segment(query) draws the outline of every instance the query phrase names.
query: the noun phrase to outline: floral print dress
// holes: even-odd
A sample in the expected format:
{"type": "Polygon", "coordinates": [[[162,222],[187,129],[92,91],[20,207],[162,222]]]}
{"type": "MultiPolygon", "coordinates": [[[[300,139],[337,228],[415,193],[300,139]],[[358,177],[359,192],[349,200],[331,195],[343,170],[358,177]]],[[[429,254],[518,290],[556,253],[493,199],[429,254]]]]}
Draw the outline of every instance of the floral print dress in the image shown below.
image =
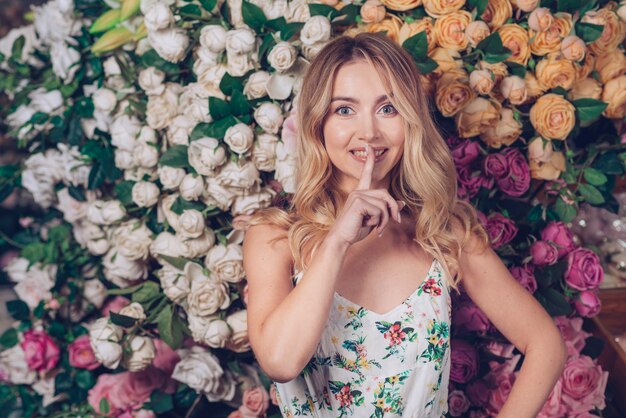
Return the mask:
{"type": "MultiPolygon", "coordinates": [[[[426,278],[404,302],[384,314],[370,311],[352,302],[335,292],[329,318],[314,355],[298,377],[286,383],[274,382],[279,406],[283,417],[308,417],[331,418],[356,417],[360,418],[421,417],[442,417],[448,410],[447,402],[450,367],[450,325],[451,303],[448,284],[439,261],[434,259],[426,278]]],[[[293,279],[295,286],[302,275],[300,271],[293,279]]]]}

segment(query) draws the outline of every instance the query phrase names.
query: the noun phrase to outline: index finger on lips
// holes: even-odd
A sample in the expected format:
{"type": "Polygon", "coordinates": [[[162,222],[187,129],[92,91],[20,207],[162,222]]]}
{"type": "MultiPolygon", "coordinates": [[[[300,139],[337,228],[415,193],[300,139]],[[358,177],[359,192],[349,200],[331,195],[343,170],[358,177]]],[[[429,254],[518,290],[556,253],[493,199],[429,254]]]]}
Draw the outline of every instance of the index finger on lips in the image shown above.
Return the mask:
{"type": "Polygon", "coordinates": [[[363,168],[361,174],[356,190],[366,190],[370,189],[372,176],[374,165],[375,158],[374,153],[369,144],[366,144],[366,160],[363,168]]]}

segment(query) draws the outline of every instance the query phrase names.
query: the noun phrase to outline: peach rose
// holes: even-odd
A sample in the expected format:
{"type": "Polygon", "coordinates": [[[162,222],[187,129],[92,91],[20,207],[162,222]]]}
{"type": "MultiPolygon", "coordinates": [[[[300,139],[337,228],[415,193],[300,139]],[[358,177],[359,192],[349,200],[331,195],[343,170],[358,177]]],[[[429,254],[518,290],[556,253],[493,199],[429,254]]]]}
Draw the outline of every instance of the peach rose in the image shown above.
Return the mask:
{"type": "Polygon", "coordinates": [[[538,62],[535,69],[535,74],[540,83],[550,89],[559,86],[569,90],[577,78],[577,70],[573,62],[556,53],[552,53],[538,62]]]}
{"type": "Polygon", "coordinates": [[[536,9],[538,4],[539,4],[539,0],[511,0],[512,6],[516,7],[524,12],[531,12],[536,9]]]}
{"type": "Polygon", "coordinates": [[[564,38],[561,44],[561,52],[566,59],[573,61],[580,61],[584,58],[586,50],[586,46],[584,41],[580,38],[574,35],[571,35],[564,38]]]}
{"type": "Polygon", "coordinates": [[[439,66],[433,71],[438,75],[440,75],[451,70],[455,69],[459,69],[463,68],[463,66],[460,53],[455,50],[443,48],[435,48],[429,55],[432,59],[436,61],[439,66]]]}
{"type": "Polygon", "coordinates": [[[493,90],[495,83],[495,78],[492,72],[488,70],[476,70],[476,69],[470,73],[469,82],[470,86],[473,90],[479,94],[487,95],[493,90]]]}
{"type": "Polygon", "coordinates": [[[528,157],[529,161],[534,160],[538,162],[549,162],[552,157],[553,152],[553,148],[551,140],[545,139],[539,136],[531,139],[528,145],[528,157]]]}
{"type": "Polygon", "coordinates": [[[512,75],[503,79],[500,85],[500,90],[503,96],[508,99],[510,103],[515,105],[523,103],[527,98],[527,90],[525,81],[521,77],[512,75]]]}
{"type": "Polygon", "coordinates": [[[524,78],[525,83],[526,87],[527,97],[527,102],[541,95],[546,91],[546,87],[540,83],[534,75],[529,71],[527,71],[524,78]]]}
{"type": "Polygon", "coordinates": [[[544,138],[557,139],[564,140],[574,127],[575,121],[575,109],[573,105],[559,94],[549,93],[540,97],[532,107],[530,111],[530,119],[531,123],[537,132],[544,138]]]}
{"type": "Polygon", "coordinates": [[[501,104],[495,101],[480,97],[475,97],[468,105],[455,115],[455,121],[460,137],[467,138],[481,134],[489,127],[496,124],[500,118],[500,114],[501,104]]]}
{"type": "Polygon", "coordinates": [[[439,18],[445,15],[461,9],[465,4],[467,0],[424,0],[423,2],[424,8],[427,14],[434,18],[439,18]]]}
{"type": "Polygon", "coordinates": [[[403,21],[395,15],[387,13],[385,19],[379,22],[373,23],[369,23],[366,28],[367,32],[373,33],[378,32],[386,31],[386,36],[388,37],[396,43],[398,43],[399,37],[399,32],[403,21]]]}
{"type": "Polygon", "coordinates": [[[601,55],[618,47],[626,35],[626,23],[622,21],[612,9],[616,3],[610,3],[609,7],[605,7],[595,11],[589,11],[581,18],[581,22],[599,24],[604,26],[600,37],[589,45],[589,49],[597,55],[601,55]]]}
{"type": "Polygon", "coordinates": [[[612,79],[618,77],[626,72],[626,57],[622,49],[615,49],[597,57],[594,66],[596,71],[598,71],[601,81],[605,84],[612,79]]]}
{"type": "Polygon", "coordinates": [[[541,7],[532,11],[528,19],[528,25],[530,29],[536,32],[542,32],[548,29],[554,23],[554,18],[549,8],[541,7]]]}
{"type": "Polygon", "coordinates": [[[242,404],[238,410],[245,416],[262,416],[266,412],[269,407],[270,399],[269,393],[261,385],[254,388],[245,390],[243,397],[242,404]]]}
{"type": "Polygon", "coordinates": [[[566,167],[564,154],[559,151],[553,152],[549,161],[545,162],[530,159],[529,164],[530,172],[532,179],[549,180],[555,180],[559,178],[560,174],[564,171],[566,167]]]}
{"type": "Polygon", "coordinates": [[[413,9],[420,6],[422,4],[422,0],[381,0],[385,7],[391,10],[398,11],[405,11],[413,9]]]}
{"type": "Polygon", "coordinates": [[[363,23],[374,23],[379,22],[383,20],[386,14],[386,10],[384,5],[378,0],[367,0],[360,9],[360,13],[363,23]]]}
{"type": "Polygon", "coordinates": [[[558,13],[554,15],[554,21],[550,27],[541,32],[529,31],[530,38],[533,39],[530,45],[531,52],[536,55],[545,55],[552,52],[556,52],[560,51],[561,43],[562,39],[566,36],[568,36],[572,28],[572,16],[568,13],[558,13]]]}
{"type": "Polygon", "coordinates": [[[605,84],[601,100],[609,104],[603,113],[605,117],[613,119],[622,119],[626,114],[626,75],[622,75],[611,80],[605,84]]]}
{"type": "Polygon", "coordinates": [[[519,121],[515,119],[513,110],[508,108],[502,108],[500,112],[500,120],[495,124],[486,128],[480,135],[480,137],[489,147],[497,149],[501,148],[502,145],[509,146],[518,139],[522,132],[522,125],[519,121]]]}
{"type": "Polygon", "coordinates": [[[433,28],[432,18],[428,17],[421,18],[423,19],[416,20],[410,23],[405,22],[400,29],[399,36],[399,42],[401,46],[405,40],[421,32],[426,32],[426,34],[428,45],[427,51],[430,52],[436,47],[436,40],[434,35],[433,28]]]}
{"type": "Polygon", "coordinates": [[[512,17],[512,8],[511,3],[507,0],[490,0],[486,8],[481,17],[483,21],[487,22],[488,26],[493,30],[498,28],[505,24],[508,19],[512,17]]]}
{"type": "Polygon", "coordinates": [[[459,50],[467,49],[468,41],[465,35],[465,30],[473,18],[469,12],[463,10],[461,11],[456,11],[438,18],[435,22],[434,27],[434,32],[437,43],[444,48],[459,50]]]}
{"type": "Polygon", "coordinates": [[[526,66],[529,58],[530,58],[529,38],[528,33],[524,28],[516,24],[505,24],[498,29],[497,31],[500,35],[503,45],[512,51],[512,55],[506,60],[508,61],[517,63],[526,66]]]}
{"type": "Polygon", "coordinates": [[[577,79],[583,79],[588,77],[594,68],[596,60],[596,56],[593,54],[587,51],[583,63],[576,63],[577,71],[577,79]]]}
{"type": "Polygon", "coordinates": [[[485,61],[479,61],[476,66],[476,68],[484,70],[490,70],[494,75],[495,83],[498,84],[502,79],[508,75],[508,68],[505,63],[501,62],[492,64],[485,61]]]}
{"type": "Polygon", "coordinates": [[[467,73],[462,70],[455,70],[443,74],[437,83],[436,87],[435,102],[437,107],[444,116],[449,117],[454,115],[460,111],[464,106],[476,96],[468,84],[468,80],[467,73]]]}
{"type": "Polygon", "coordinates": [[[482,40],[489,36],[491,32],[488,26],[485,22],[481,20],[476,20],[478,21],[473,21],[467,26],[465,31],[465,35],[469,43],[472,47],[476,47],[482,40]]]}
{"type": "Polygon", "coordinates": [[[589,98],[599,100],[602,94],[603,89],[601,84],[596,80],[590,77],[588,77],[574,83],[574,84],[568,93],[568,98],[573,101],[582,98],[589,98]]]}

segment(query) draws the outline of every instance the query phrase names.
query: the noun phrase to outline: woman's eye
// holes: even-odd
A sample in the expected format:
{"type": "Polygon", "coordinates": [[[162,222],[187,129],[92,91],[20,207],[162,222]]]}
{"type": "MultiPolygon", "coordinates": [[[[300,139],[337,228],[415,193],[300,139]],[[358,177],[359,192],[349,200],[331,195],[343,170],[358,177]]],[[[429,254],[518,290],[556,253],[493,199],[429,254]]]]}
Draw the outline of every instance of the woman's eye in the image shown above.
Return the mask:
{"type": "Polygon", "coordinates": [[[346,115],[350,113],[342,113],[341,110],[351,110],[350,108],[345,106],[340,106],[342,107],[338,107],[335,112],[342,115],[346,115]]]}
{"type": "Polygon", "coordinates": [[[391,109],[391,112],[383,112],[386,113],[391,113],[391,114],[396,112],[395,107],[392,106],[394,105],[388,104],[386,105],[381,109],[383,109],[387,108],[391,109]]]}

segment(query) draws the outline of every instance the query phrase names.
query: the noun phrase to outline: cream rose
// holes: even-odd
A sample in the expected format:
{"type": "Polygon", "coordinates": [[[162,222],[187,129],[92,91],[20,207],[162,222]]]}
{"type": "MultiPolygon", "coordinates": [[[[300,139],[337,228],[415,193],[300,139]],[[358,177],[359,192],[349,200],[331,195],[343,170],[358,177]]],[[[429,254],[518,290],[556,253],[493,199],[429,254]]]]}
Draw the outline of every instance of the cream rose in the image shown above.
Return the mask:
{"type": "Polygon", "coordinates": [[[469,23],[465,30],[465,35],[470,46],[475,47],[484,39],[489,36],[491,32],[488,26],[484,21],[480,20],[476,20],[469,23]]]}
{"type": "Polygon", "coordinates": [[[603,88],[600,82],[590,77],[577,81],[568,92],[568,98],[573,101],[583,98],[589,98],[599,100],[602,94],[603,88]]]}
{"type": "Polygon", "coordinates": [[[146,315],[142,306],[142,305],[136,302],[132,302],[132,303],[122,308],[119,312],[120,315],[123,315],[128,317],[133,318],[140,322],[144,321],[146,319],[146,315]]]}
{"type": "Polygon", "coordinates": [[[201,29],[199,40],[201,45],[206,48],[215,53],[220,53],[224,51],[226,47],[227,31],[223,26],[219,25],[206,25],[201,29]]]}
{"type": "Polygon", "coordinates": [[[530,29],[536,32],[542,32],[546,30],[551,26],[554,21],[553,16],[549,8],[541,7],[532,11],[528,18],[528,24],[530,29]]]}
{"type": "Polygon", "coordinates": [[[464,108],[455,116],[455,120],[457,128],[461,137],[466,138],[478,135],[486,130],[488,127],[496,124],[500,118],[500,112],[501,106],[498,102],[480,97],[476,97],[464,108]]]}
{"type": "Polygon", "coordinates": [[[175,303],[180,304],[184,302],[190,290],[190,285],[189,280],[183,272],[166,263],[163,267],[154,273],[159,277],[162,289],[166,296],[175,303]]]}
{"type": "Polygon", "coordinates": [[[245,54],[253,52],[256,46],[256,35],[254,31],[247,27],[231,30],[226,33],[225,48],[229,54],[245,54]]]}
{"type": "Polygon", "coordinates": [[[453,0],[449,1],[435,0],[423,0],[423,5],[425,10],[428,15],[434,18],[439,18],[445,15],[449,14],[453,12],[461,9],[466,2],[465,0],[453,0]]]}
{"type": "Polygon", "coordinates": [[[278,136],[271,134],[264,133],[259,135],[258,134],[252,153],[252,159],[257,169],[261,171],[271,172],[275,170],[276,150],[276,146],[278,142],[278,136]]]}
{"type": "Polygon", "coordinates": [[[269,64],[275,69],[280,72],[283,72],[288,70],[292,67],[295,62],[298,55],[296,48],[290,43],[285,41],[280,42],[276,43],[269,53],[267,57],[269,64]]]}
{"type": "Polygon", "coordinates": [[[133,161],[134,165],[139,166],[145,168],[151,168],[156,166],[158,162],[159,154],[157,149],[153,145],[141,142],[138,142],[133,151],[133,161]]]}
{"type": "Polygon", "coordinates": [[[148,31],[148,40],[159,56],[167,61],[174,63],[177,63],[184,59],[186,55],[186,51],[189,45],[189,38],[185,29],[175,27],[156,31],[148,31]]]}
{"type": "Polygon", "coordinates": [[[186,257],[191,258],[198,258],[204,256],[215,243],[216,238],[213,231],[207,228],[203,232],[199,237],[195,238],[184,239],[183,241],[187,250],[186,257]]]}
{"type": "Polygon", "coordinates": [[[106,288],[99,279],[92,279],[90,280],[85,280],[83,287],[83,295],[87,301],[93,304],[96,308],[100,309],[102,306],[107,296],[107,290],[106,288]]]}
{"type": "Polygon", "coordinates": [[[136,335],[134,335],[129,338],[128,344],[129,352],[123,357],[123,366],[131,372],[137,372],[143,370],[153,363],[152,362],[156,355],[156,348],[152,339],[148,337],[136,335]]]}
{"type": "Polygon", "coordinates": [[[494,78],[492,74],[489,70],[480,70],[476,69],[470,73],[469,78],[469,85],[475,92],[479,94],[486,95],[490,93],[493,89],[495,84],[494,78]]]}
{"type": "Polygon", "coordinates": [[[502,108],[500,120],[494,125],[488,127],[480,134],[480,138],[491,148],[500,149],[502,145],[509,146],[515,142],[520,136],[522,132],[522,124],[514,118],[513,110],[506,108],[502,108]]]}
{"type": "Polygon", "coordinates": [[[625,73],[626,73],[626,57],[622,49],[615,49],[597,57],[593,66],[599,74],[601,82],[605,84],[611,80],[625,73]]]}
{"type": "Polygon", "coordinates": [[[273,201],[273,200],[276,195],[276,191],[269,187],[265,187],[258,192],[242,196],[238,196],[232,204],[231,212],[234,216],[243,215],[249,215],[261,208],[269,207],[273,201]]]}
{"type": "Polygon", "coordinates": [[[182,198],[188,201],[198,200],[202,195],[204,191],[204,182],[202,177],[198,175],[194,174],[186,174],[183,178],[179,186],[179,191],[182,198]]]}
{"type": "Polygon", "coordinates": [[[250,76],[245,83],[243,92],[248,99],[257,99],[267,95],[266,85],[270,75],[267,71],[257,71],[250,76]]]}
{"type": "Polygon", "coordinates": [[[300,32],[300,40],[305,45],[313,45],[320,42],[325,42],[329,40],[331,35],[332,30],[330,22],[326,16],[318,15],[309,18],[305,23],[300,32]]]}
{"type": "Polygon", "coordinates": [[[560,95],[549,93],[540,97],[532,107],[530,111],[530,119],[531,123],[537,132],[544,138],[564,140],[574,127],[575,121],[575,110],[574,106],[560,95]]]}
{"type": "Polygon", "coordinates": [[[535,137],[529,141],[528,148],[528,156],[529,160],[533,160],[541,162],[548,162],[551,160],[553,152],[553,148],[551,140],[547,140],[541,137],[535,137]]]}
{"type": "Polygon", "coordinates": [[[241,165],[230,160],[220,171],[218,175],[215,178],[219,184],[234,191],[240,195],[244,195],[254,190],[257,190],[261,182],[260,176],[258,171],[252,162],[248,161],[243,162],[241,165]]]}
{"type": "Polygon", "coordinates": [[[207,205],[215,206],[219,208],[220,210],[224,211],[228,211],[235,197],[235,192],[223,186],[214,178],[208,178],[206,184],[206,188],[207,194],[204,200],[207,205]]]}
{"type": "Polygon", "coordinates": [[[109,280],[121,288],[125,288],[133,285],[142,280],[146,279],[148,274],[147,266],[144,262],[128,259],[113,248],[108,251],[103,260],[104,276],[109,280]]]}
{"type": "Polygon", "coordinates": [[[89,333],[90,343],[96,359],[106,367],[112,369],[117,368],[122,358],[122,349],[120,342],[123,335],[123,329],[109,322],[108,317],[102,317],[95,321],[89,328],[89,333]]]}
{"type": "Polygon", "coordinates": [[[204,216],[198,210],[192,209],[188,209],[183,211],[179,218],[178,224],[178,228],[177,232],[182,236],[186,238],[195,238],[199,237],[203,233],[205,226],[204,216]]]}
{"type": "Polygon", "coordinates": [[[102,111],[106,113],[110,113],[114,110],[117,103],[117,99],[114,92],[109,89],[105,88],[101,88],[94,92],[92,96],[93,103],[95,108],[102,111]]]}
{"type": "Polygon", "coordinates": [[[143,181],[138,181],[133,185],[132,190],[132,199],[135,204],[140,207],[149,207],[154,205],[158,202],[160,191],[158,187],[154,183],[143,181]]]}
{"type": "Polygon", "coordinates": [[[175,23],[174,16],[171,10],[167,5],[163,3],[157,2],[152,5],[144,16],[144,23],[148,31],[155,31],[168,28],[175,23]]]}
{"type": "Polygon", "coordinates": [[[154,257],[159,258],[159,254],[168,255],[166,256],[177,257],[184,256],[187,251],[185,244],[176,236],[168,232],[161,232],[150,245],[150,252],[154,257]]]}
{"type": "Polygon", "coordinates": [[[240,155],[245,154],[250,150],[254,141],[254,133],[251,127],[243,123],[237,123],[226,130],[224,137],[224,142],[229,146],[230,150],[240,155]]]}
{"type": "Polygon", "coordinates": [[[181,183],[186,174],[184,169],[180,168],[176,168],[167,166],[160,166],[158,169],[159,179],[162,185],[165,190],[170,190],[177,189],[181,183]]]}
{"type": "Polygon", "coordinates": [[[165,88],[163,82],[165,78],[165,73],[162,71],[154,67],[149,67],[139,72],[138,82],[141,88],[149,95],[157,95],[162,94],[165,88]]]}
{"type": "Polygon", "coordinates": [[[621,43],[626,35],[626,24],[618,16],[612,8],[605,7],[597,10],[593,10],[589,11],[581,18],[581,22],[603,25],[603,32],[599,38],[589,45],[590,51],[597,55],[601,55],[609,51],[616,49],[621,43]]]}
{"type": "Polygon", "coordinates": [[[256,108],[253,115],[256,122],[265,132],[276,134],[282,125],[284,118],[280,106],[272,102],[264,102],[257,108],[256,108]]]}
{"type": "Polygon", "coordinates": [[[191,286],[190,292],[187,298],[188,310],[191,314],[198,316],[207,316],[213,314],[219,310],[227,309],[231,302],[228,285],[226,282],[206,276],[199,265],[195,263],[187,263],[185,267],[185,274],[190,282],[191,286]]]}
{"type": "Polygon", "coordinates": [[[217,139],[208,137],[205,137],[192,142],[188,148],[188,157],[190,165],[199,173],[206,176],[212,176],[217,168],[225,163],[227,159],[226,152],[217,139]]]}
{"type": "Polygon", "coordinates": [[[551,155],[549,162],[544,162],[536,160],[529,160],[529,166],[532,179],[549,180],[555,180],[559,178],[561,173],[565,170],[566,166],[564,153],[555,151],[551,155]]]}
{"type": "Polygon", "coordinates": [[[150,127],[157,130],[166,128],[171,121],[178,114],[178,98],[182,89],[180,85],[173,83],[166,83],[163,93],[159,95],[150,95],[148,98],[147,110],[146,111],[147,122],[150,127]]]}
{"type": "Polygon", "coordinates": [[[459,52],[455,50],[442,48],[436,48],[428,55],[437,62],[438,66],[433,72],[438,75],[441,75],[445,73],[454,69],[462,69],[463,67],[461,56],[459,52]]]}
{"type": "Polygon", "coordinates": [[[561,52],[566,59],[573,61],[579,61],[583,59],[585,55],[586,50],[586,46],[584,41],[580,38],[574,35],[571,35],[564,38],[561,44],[561,52]]]}
{"type": "Polygon", "coordinates": [[[137,220],[125,222],[114,230],[113,235],[116,247],[121,254],[132,260],[147,260],[149,253],[149,246],[151,242],[152,232],[147,228],[145,224],[137,220]]]}
{"type": "Polygon", "coordinates": [[[100,200],[95,200],[89,204],[87,211],[87,219],[94,224],[103,225],[110,225],[122,219],[126,216],[126,211],[119,200],[104,201],[100,200]]]}
{"type": "Polygon", "coordinates": [[[235,312],[227,317],[226,320],[227,324],[231,327],[232,331],[231,337],[227,344],[227,348],[233,351],[240,353],[245,352],[250,350],[247,327],[247,310],[243,309],[235,312]]]}
{"type": "Polygon", "coordinates": [[[205,265],[212,273],[219,280],[231,283],[238,283],[245,277],[245,273],[243,269],[243,251],[241,245],[233,244],[224,245],[220,244],[210,249],[205,259],[205,265]]]}
{"type": "Polygon", "coordinates": [[[474,98],[475,94],[468,83],[468,78],[466,73],[461,70],[457,70],[444,73],[437,83],[436,89],[435,100],[437,107],[443,115],[447,117],[452,116],[459,112],[462,108],[474,98]]]}
{"type": "Polygon", "coordinates": [[[200,317],[192,315],[188,316],[190,330],[191,330],[194,341],[199,342],[213,348],[224,348],[232,335],[232,331],[227,322],[221,319],[216,315],[205,317],[200,317]]]}

